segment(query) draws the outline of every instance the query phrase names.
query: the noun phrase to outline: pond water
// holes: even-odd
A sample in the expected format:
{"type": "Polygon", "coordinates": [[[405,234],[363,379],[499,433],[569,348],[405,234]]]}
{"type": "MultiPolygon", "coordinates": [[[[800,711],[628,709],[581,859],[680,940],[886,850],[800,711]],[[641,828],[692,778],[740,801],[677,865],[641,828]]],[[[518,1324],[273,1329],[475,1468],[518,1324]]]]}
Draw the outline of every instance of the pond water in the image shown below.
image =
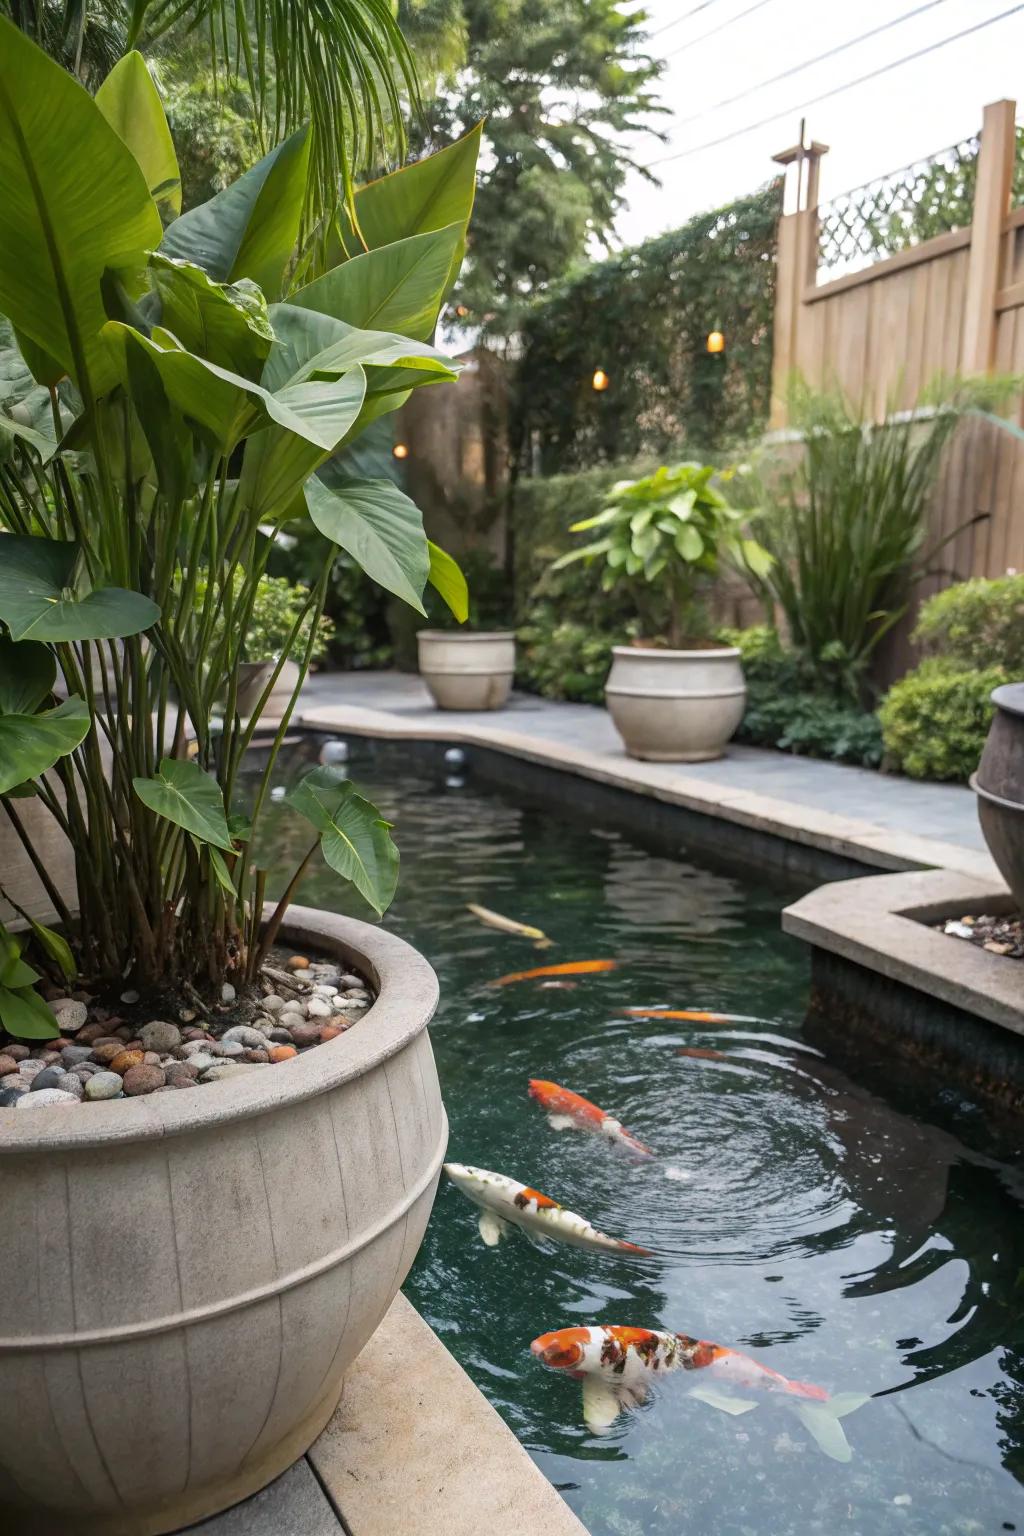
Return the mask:
{"type": "MultiPolygon", "coordinates": [[[[423,951],[440,975],[442,998],[431,1032],[451,1127],[449,1157],[512,1175],[585,1215],[602,1230],[656,1250],[645,1260],[534,1246],[517,1231],[492,1250],[479,1239],[475,1206],[443,1180],[428,1234],[405,1291],[595,1536],[805,1536],[1024,1532],[1024,1183],[1017,1169],[985,1152],[975,1111],[947,1093],[934,1103],[888,1102],[853,1081],[801,1034],[809,978],[806,949],[780,932],[779,909],[798,892],[775,878],[740,878],[675,844],[652,851],[616,829],[574,819],[568,778],[566,812],[538,807],[465,777],[447,780],[439,752],[386,751],[354,743],[351,775],[394,822],[403,878],[385,925],[423,951]],[[550,1329],[589,1324],[629,1324],[683,1332],[743,1350],[791,1378],[872,1398],[843,1422],[854,1460],[828,1461],[791,1413],[769,1402],[738,1418],[689,1397],[690,1373],[663,1378],[655,1395],[598,1438],[584,1428],[579,1385],[530,1358],[529,1341],[550,1329]],[[611,1111],[659,1156],[639,1164],[597,1136],[553,1131],[526,1091],[529,1077],[552,1079],[611,1111]],[[541,964],[599,958],[615,958],[619,968],[555,990],[530,981],[493,990],[487,981],[541,964]],[[621,1010],[658,1005],[756,1015],[763,1023],[723,1026],[630,1020],[621,1010]],[[539,954],[527,940],[487,929],[465,910],[472,901],[546,930],[556,946],[539,954]],[[682,1047],[719,1052],[723,1059],[678,1055],[682,1047]]],[[[325,869],[314,871],[302,900],[365,916],[325,869]]],[[[291,839],[282,819],[273,835],[285,870],[291,839]]]]}

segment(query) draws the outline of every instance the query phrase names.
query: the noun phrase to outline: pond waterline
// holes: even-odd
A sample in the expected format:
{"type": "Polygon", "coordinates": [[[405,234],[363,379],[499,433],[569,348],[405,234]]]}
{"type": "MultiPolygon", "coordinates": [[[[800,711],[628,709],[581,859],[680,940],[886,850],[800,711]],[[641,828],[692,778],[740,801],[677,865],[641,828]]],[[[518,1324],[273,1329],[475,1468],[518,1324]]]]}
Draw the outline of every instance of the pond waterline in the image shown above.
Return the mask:
{"type": "MultiPolygon", "coordinates": [[[[445,1181],[406,1292],[595,1536],[815,1536],[840,1530],[868,1535],[1024,1531],[1024,1231],[1019,1169],[987,1153],[970,1103],[889,1101],[857,1084],[803,1036],[808,953],[779,930],[779,910],[799,892],[776,877],[749,880],[674,841],[651,850],[616,828],[573,819],[569,779],[566,807],[536,805],[444,768],[440,751],[352,744],[351,776],[395,824],[403,877],[386,925],[423,951],[441,977],[441,1002],[431,1033],[451,1125],[449,1157],[512,1175],[583,1214],[604,1231],[655,1250],[644,1260],[533,1245],[517,1231],[492,1250],[479,1239],[475,1207],[445,1181]],[[664,1380],[650,1400],[597,1438],[584,1427],[579,1384],[543,1369],[528,1353],[538,1333],[588,1324],[629,1324],[684,1332],[741,1349],[791,1378],[873,1397],[844,1423],[854,1460],[827,1461],[792,1414],[770,1402],[734,1418],[688,1396],[689,1373],[664,1380]],[[595,1136],[552,1130],[526,1088],[536,1076],[567,1085],[615,1115],[659,1155],[641,1164],[595,1136]],[[531,982],[491,989],[491,979],[541,964],[614,957],[619,968],[554,988],[531,982]],[[756,1015],[764,1023],[721,1025],[630,1019],[624,1009],[660,1006],[756,1015]],[[472,901],[545,930],[555,942],[550,950],[482,926],[465,908],[472,901]]],[[[269,829],[278,884],[307,834],[274,806],[269,829]]],[[[313,871],[300,900],[366,916],[328,870],[313,871]]]]}

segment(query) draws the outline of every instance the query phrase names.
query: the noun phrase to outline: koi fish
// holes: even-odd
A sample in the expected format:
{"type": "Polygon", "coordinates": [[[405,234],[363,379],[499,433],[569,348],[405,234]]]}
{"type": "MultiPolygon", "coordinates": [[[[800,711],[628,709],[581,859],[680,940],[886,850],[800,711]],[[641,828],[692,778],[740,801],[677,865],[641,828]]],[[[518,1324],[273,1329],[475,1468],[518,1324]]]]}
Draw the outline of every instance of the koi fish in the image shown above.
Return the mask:
{"type": "Polygon", "coordinates": [[[618,961],[605,959],[561,963],[520,972],[510,973],[488,983],[492,988],[520,982],[549,977],[591,974],[611,971],[617,967],[618,961]]]}
{"type": "Polygon", "coordinates": [[[646,1257],[651,1251],[629,1242],[610,1237],[598,1230],[583,1217],[567,1209],[536,1190],[502,1174],[456,1163],[445,1163],[444,1171],[459,1190],[480,1208],[479,1227],[481,1237],[487,1246],[496,1246],[512,1224],[529,1233],[574,1247],[596,1252],[623,1252],[646,1257]]]}
{"type": "Polygon", "coordinates": [[[469,903],[466,909],[485,925],[503,932],[534,940],[534,948],[539,949],[550,948],[553,942],[541,929],[505,917],[480,905],[469,903]]]}
{"type": "Polygon", "coordinates": [[[759,1399],[769,1398],[794,1412],[826,1456],[847,1463],[853,1454],[839,1421],[869,1400],[867,1394],[842,1394],[832,1397],[822,1388],[789,1379],[743,1353],[681,1334],[630,1327],[569,1327],[539,1336],[530,1346],[532,1354],[551,1369],[565,1371],[583,1383],[583,1408],[586,1425],[595,1433],[603,1433],[625,1408],[645,1401],[654,1378],[676,1370],[706,1372],[699,1384],[690,1389],[690,1395],[733,1416],[756,1409],[759,1399]],[[739,1393],[758,1393],[757,1399],[739,1393]]]}
{"type": "Polygon", "coordinates": [[[575,990],[579,983],[567,980],[547,980],[540,982],[540,987],[543,991],[547,989],[554,990],[575,990]]]}
{"type": "Polygon", "coordinates": [[[654,1020],[687,1021],[716,1024],[731,1023],[755,1023],[764,1022],[756,1017],[694,1010],[677,1010],[662,1008],[651,1009],[635,1008],[627,1008],[622,1011],[629,1017],[654,1020]]]}
{"type": "Polygon", "coordinates": [[[546,1112],[549,1124],[554,1130],[579,1129],[597,1133],[643,1157],[654,1157],[654,1153],[624,1128],[619,1121],[583,1097],[552,1082],[543,1080],[529,1080],[529,1093],[546,1112]]]}
{"type": "Polygon", "coordinates": [[[725,1053],[713,1049],[703,1048],[688,1047],[677,1050],[676,1055],[702,1060],[723,1061],[729,1059],[725,1053]]]}

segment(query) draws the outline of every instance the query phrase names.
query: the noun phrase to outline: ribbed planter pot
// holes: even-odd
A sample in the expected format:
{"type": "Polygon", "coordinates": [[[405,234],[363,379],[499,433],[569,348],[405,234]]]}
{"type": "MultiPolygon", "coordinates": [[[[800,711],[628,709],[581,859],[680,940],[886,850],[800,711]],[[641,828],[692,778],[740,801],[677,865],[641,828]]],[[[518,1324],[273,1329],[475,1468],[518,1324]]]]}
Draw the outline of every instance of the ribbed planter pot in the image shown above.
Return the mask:
{"type": "Polygon", "coordinates": [[[295,908],[284,931],[287,944],[333,955],[371,976],[380,996],[355,1029],[286,1063],[254,1070],[240,1079],[115,1103],[28,1112],[5,1111],[0,1140],[0,1296],[0,1530],[15,1536],[155,1536],[198,1521],[260,1489],[299,1457],[322,1430],[339,1400],[344,1375],[377,1327],[411,1266],[427,1223],[446,1146],[447,1126],[426,1026],[438,1000],[436,978],[426,961],[403,941],[377,928],[315,910],[295,908]]]}
{"type": "Polygon", "coordinates": [[[977,771],[970,781],[977,794],[980,824],[991,855],[1020,907],[1024,910],[1024,683],[1002,685],[993,691],[991,698],[996,710],[977,771]]]}
{"type": "Polygon", "coordinates": [[[743,717],[747,693],[738,648],[679,650],[618,646],[613,648],[613,663],[604,691],[610,714],[630,756],[649,761],[702,761],[720,757],[743,717]]]}
{"type": "Polygon", "coordinates": [[[469,633],[423,630],[418,633],[419,671],[439,709],[467,711],[494,710],[504,706],[510,693],[515,667],[515,636],[513,632],[491,632],[469,633]]]}

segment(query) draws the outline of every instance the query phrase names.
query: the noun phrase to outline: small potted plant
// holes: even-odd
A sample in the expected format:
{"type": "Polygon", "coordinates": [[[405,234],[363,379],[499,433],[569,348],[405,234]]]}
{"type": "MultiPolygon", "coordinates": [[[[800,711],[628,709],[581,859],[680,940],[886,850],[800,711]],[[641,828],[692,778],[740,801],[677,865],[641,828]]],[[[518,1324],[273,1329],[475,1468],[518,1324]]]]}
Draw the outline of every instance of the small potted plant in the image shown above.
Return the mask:
{"type": "Polygon", "coordinates": [[[613,487],[604,510],[572,526],[572,532],[598,531],[598,539],[559,558],[553,570],[577,560],[603,561],[602,586],[606,593],[626,584],[641,620],[641,639],[613,648],[613,665],[604,690],[608,709],[631,757],[655,761],[699,761],[719,757],[743,716],[746,694],[739,650],[708,639],[709,627],[701,596],[725,561],[748,573],[764,572],[771,557],[743,532],[746,515],[732,507],[714,483],[714,467],[689,461],[613,487]]]}
{"type": "MultiPolygon", "coordinates": [[[[305,655],[312,625],[311,617],[304,615],[309,595],[306,585],[291,583],[287,578],[263,575],[256,584],[251,616],[245,632],[237,691],[236,707],[242,716],[248,715],[259,699],[270,676],[276,671],[276,680],[265,704],[264,714],[267,719],[278,719],[288,708],[300,682],[300,663],[305,655]]],[[[309,667],[314,667],[325,655],[334,632],[334,623],[328,615],[322,614],[316,626],[309,654],[309,667]]],[[[201,610],[206,598],[206,580],[201,576],[196,583],[196,605],[201,610]]],[[[245,581],[245,572],[237,571],[234,579],[235,595],[239,595],[245,581]]]]}

